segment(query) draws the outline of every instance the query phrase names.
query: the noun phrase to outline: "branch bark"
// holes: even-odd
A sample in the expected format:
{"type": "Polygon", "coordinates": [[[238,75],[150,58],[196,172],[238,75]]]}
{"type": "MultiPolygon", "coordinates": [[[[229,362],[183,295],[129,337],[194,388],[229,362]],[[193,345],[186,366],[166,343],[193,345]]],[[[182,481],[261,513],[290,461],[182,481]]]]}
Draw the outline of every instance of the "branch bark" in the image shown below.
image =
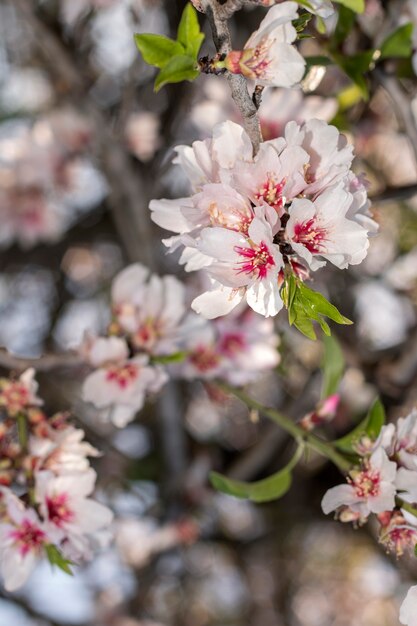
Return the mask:
{"type": "MultiPolygon", "coordinates": [[[[254,155],[258,152],[262,137],[260,123],[257,111],[257,107],[250,95],[247,88],[247,81],[242,75],[238,75],[227,72],[226,76],[231,90],[232,97],[237,106],[242,114],[244,127],[252,142],[254,155]]],[[[230,1],[222,5],[216,0],[203,0],[202,4],[209,21],[216,49],[219,54],[226,54],[232,50],[232,43],[227,21],[236,8],[232,11],[230,1]]],[[[238,7],[235,1],[232,5],[238,7]]]]}
{"type": "Polygon", "coordinates": [[[1,368],[19,373],[27,369],[32,367],[39,372],[47,372],[60,369],[68,369],[80,367],[86,363],[81,356],[75,353],[51,354],[43,355],[37,358],[27,358],[15,356],[3,348],[0,348],[0,366],[1,368]]]}

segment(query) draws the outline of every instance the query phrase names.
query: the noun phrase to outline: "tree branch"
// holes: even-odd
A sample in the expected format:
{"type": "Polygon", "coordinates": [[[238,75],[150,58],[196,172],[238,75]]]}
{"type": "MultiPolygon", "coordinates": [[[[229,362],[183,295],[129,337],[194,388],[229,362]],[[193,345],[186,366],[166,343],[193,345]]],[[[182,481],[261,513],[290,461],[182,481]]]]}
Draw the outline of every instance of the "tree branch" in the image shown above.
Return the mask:
{"type": "Polygon", "coordinates": [[[71,352],[60,354],[49,354],[43,355],[37,358],[26,358],[13,355],[4,348],[0,348],[0,367],[11,371],[20,372],[32,367],[39,372],[48,372],[54,370],[76,368],[86,364],[84,360],[80,355],[71,352]]]}
{"type": "MultiPolygon", "coordinates": [[[[256,105],[253,101],[247,89],[247,81],[242,75],[238,75],[227,72],[226,75],[231,91],[233,99],[242,114],[244,127],[252,142],[254,155],[258,152],[260,144],[262,140],[261,128],[256,105]]],[[[219,4],[218,0],[203,0],[203,5],[209,21],[216,49],[219,54],[226,54],[232,50],[232,45],[230,33],[227,22],[227,20],[234,11],[228,12],[229,1],[222,5],[219,4]]]]}

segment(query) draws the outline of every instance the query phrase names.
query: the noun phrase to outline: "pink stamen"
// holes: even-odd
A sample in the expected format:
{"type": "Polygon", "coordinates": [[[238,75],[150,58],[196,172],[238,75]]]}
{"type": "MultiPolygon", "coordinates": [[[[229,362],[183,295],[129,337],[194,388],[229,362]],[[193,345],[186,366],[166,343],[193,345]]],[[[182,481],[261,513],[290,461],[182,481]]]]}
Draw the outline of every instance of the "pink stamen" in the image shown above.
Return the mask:
{"type": "Polygon", "coordinates": [[[220,360],[220,356],[213,348],[209,346],[202,345],[196,347],[190,355],[189,358],[194,367],[201,372],[204,373],[216,368],[219,364],[220,360]]]}
{"type": "Polygon", "coordinates": [[[108,381],[116,384],[122,389],[124,389],[130,385],[138,376],[138,366],[134,364],[130,363],[119,367],[115,366],[107,368],[106,379],[108,381]]]}
{"type": "Polygon", "coordinates": [[[285,199],[282,193],[285,186],[285,180],[278,182],[275,179],[272,173],[268,173],[267,179],[255,195],[256,199],[265,201],[269,205],[277,211],[283,208],[285,203],[285,199]]]}
{"type": "Polygon", "coordinates": [[[48,517],[51,522],[60,528],[64,523],[70,522],[74,517],[74,513],[69,509],[68,504],[68,494],[62,493],[46,499],[46,503],[48,511],[48,517]]]}
{"type": "Polygon", "coordinates": [[[317,225],[313,217],[305,222],[295,224],[294,229],[294,235],[293,240],[295,243],[299,243],[305,246],[310,253],[317,254],[324,250],[323,242],[326,240],[327,230],[317,225]]]}
{"type": "Polygon", "coordinates": [[[227,356],[232,357],[245,349],[245,341],[243,335],[236,333],[228,333],[221,338],[219,346],[220,351],[227,356]]]}
{"type": "Polygon", "coordinates": [[[24,556],[33,550],[39,550],[45,541],[46,536],[44,532],[32,522],[28,519],[24,519],[21,524],[20,527],[15,530],[11,531],[10,536],[14,541],[21,555],[24,556]]]}
{"type": "Polygon", "coordinates": [[[250,247],[235,246],[234,249],[239,255],[246,259],[240,262],[240,267],[237,271],[237,273],[257,274],[257,279],[264,279],[267,275],[270,268],[276,264],[267,246],[263,241],[258,245],[254,245],[250,247]]]}

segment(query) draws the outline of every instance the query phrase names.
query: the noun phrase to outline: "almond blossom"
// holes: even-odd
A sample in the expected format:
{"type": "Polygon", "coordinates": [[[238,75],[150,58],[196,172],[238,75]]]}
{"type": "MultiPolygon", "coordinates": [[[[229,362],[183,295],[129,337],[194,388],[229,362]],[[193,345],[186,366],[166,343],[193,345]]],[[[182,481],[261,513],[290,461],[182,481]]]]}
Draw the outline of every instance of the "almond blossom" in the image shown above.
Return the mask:
{"type": "MultiPolygon", "coordinates": [[[[298,3],[305,9],[323,18],[329,17],[334,14],[334,9],[332,4],[330,0],[310,0],[306,3],[302,2],[298,3]]],[[[261,3],[263,6],[270,7],[278,3],[282,0],[261,0],[261,3]]]]}
{"type": "Polygon", "coordinates": [[[401,606],[400,610],[400,614],[399,618],[401,623],[405,626],[417,626],[417,586],[412,586],[409,590],[401,606]]]}
{"type": "Polygon", "coordinates": [[[22,501],[18,498],[8,489],[2,488],[0,493],[1,497],[0,502],[1,511],[0,522],[0,571],[7,591],[14,591],[25,583],[33,570],[38,560],[42,555],[46,544],[50,542],[46,527],[38,516],[35,510],[31,508],[26,508],[22,501]]]}
{"type": "Polygon", "coordinates": [[[298,17],[296,2],[283,2],[269,10],[266,16],[260,25],[258,30],[253,33],[245,45],[243,51],[231,51],[224,60],[224,66],[232,73],[242,74],[248,78],[255,79],[259,85],[289,87],[297,83],[302,79],[305,68],[305,61],[292,44],[298,35],[291,22],[298,17]]]}
{"type": "Polygon", "coordinates": [[[44,519],[44,524],[50,537],[59,545],[63,541],[62,546],[66,555],[73,559],[84,558],[89,555],[90,550],[88,536],[107,526],[111,523],[113,515],[109,509],[101,504],[89,498],[93,491],[96,479],[96,474],[91,468],[81,473],[62,476],[55,476],[52,472],[46,471],[37,472],[35,478],[35,496],[40,512],[44,519]]]}
{"type": "MultiPolygon", "coordinates": [[[[223,292],[221,287],[214,290],[218,300],[224,303],[226,311],[230,311],[244,299],[253,310],[266,316],[276,315],[283,306],[278,283],[278,276],[283,264],[282,255],[274,244],[272,227],[265,217],[264,211],[256,208],[254,218],[249,227],[247,237],[234,231],[218,227],[203,229],[197,248],[205,255],[212,258],[213,262],[207,269],[208,274],[227,290],[223,292]]],[[[215,302],[210,304],[205,293],[193,300],[192,307],[197,313],[202,313],[209,318],[218,317],[219,309],[215,302]]]]}
{"type": "Polygon", "coordinates": [[[413,470],[417,471],[417,409],[413,409],[409,415],[404,418],[400,417],[395,424],[390,423],[382,427],[378,440],[375,443],[375,449],[380,446],[386,451],[389,456],[394,456],[398,464],[409,470],[413,470]]]}
{"type": "Polygon", "coordinates": [[[335,185],[319,195],[315,201],[304,199],[294,199],[289,211],[290,217],[287,223],[286,236],[292,247],[309,265],[313,270],[325,264],[320,258],[328,260],[341,269],[353,264],[358,264],[365,258],[369,244],[367,231],[355,221],[347,219],[346,215],[353,201],[352,195],[346,192],[341,185],[335,185]]]}
{"type": "Polygon", "coordinates": [[[397,467],[395,462],[389,460],[384,450],[380,448],[372,454],[370,458],[363,461],[362,467],[351,471],[347,479],[349,484],[336,486],[327,491],[322,500],[322,509],[325,514],[335,511],[343,510],[346,506],[353,514],[357,514],[362,522],[372,513],[381,513],[392,510],[395,506],[395,500],[396,488],[395,483],[397,467]]]}
{"type": "Polygon", "coordinates": [[[129,349],[124,339],[113,337],[95,339],[90,350],[90,362],[98,368],[88,376],[84,382],[82,391],[83,399],[101,410],[100,414],[103,419],[112,421],[117,427],[122,427],[132,420],[137,412],[143,407],[147,392],[157,392],[167,380],[167,376],[160,366],[153,367],[149,365],[149,358],[144,354],[128,359],[129,349]]]}
{"type": "Polygon", "coordinates": [[[213,129],[213,138],[194,143],[192,147],[180,146],[177,160],[191,182],[192,195],[175,200],[153,200],[150,205],[154,222],[177,235],[163,241],[171,253],[182,247],[180,261],[188,272],[202,269],[211,281],[211,289],[197,297],[192,305],[195,311],[210,319],[230,313],[242,300],[246,300],[250,307],[265,316],[276,315],[282,307],[280,292],[286,274],[293,273],[303,281],[309,279],[309,269],[315,271],[329,261],[341,269],[360,263],[367,254],[370,236],[376,232],[377,226],[370,215],[365,183],[350,170],[353,157],[352,148],[336,128],[321,120],[311,119],[302,125],[290,121],[285,128],[285,136],[261,143],[258,155],[252,156],[249,138],[244,130],[232,121],[220,124],[213,129]]]}
{"type": "Polygon", "coordinates": [[[124,270],[115,278],[112,288],[112,297],[114,316],[114,321],[120,325],[121,329],[129,334],[129,340],[134,348],[155,355],[171,354],[178,350],[178,342],[181,331],[181,325],[185,312],[183,284],[173,276],[160,277],[156,275],[149,276],[149,270],[140,264],[133,264],[124,270]]]}

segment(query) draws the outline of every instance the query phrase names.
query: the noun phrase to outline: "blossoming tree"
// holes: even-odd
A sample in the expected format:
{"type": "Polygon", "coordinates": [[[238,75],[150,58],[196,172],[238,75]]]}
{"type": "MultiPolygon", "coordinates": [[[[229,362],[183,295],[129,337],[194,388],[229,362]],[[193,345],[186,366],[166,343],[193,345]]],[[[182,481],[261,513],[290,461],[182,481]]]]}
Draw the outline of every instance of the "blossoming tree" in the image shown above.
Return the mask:
{"type": "MultiPolygon", "coordinates": [[[[344,124],[345,109],[364,107],[377,80],[385,84],[410,133],[417,133],[399,95],[398,77],[409,80],[414,61],[413,26],[406,14],[382,37],[373,39],[364,18],[365,0],[299,0],[193,0],[183,8],[175,39],[142,30],[133,36],[142,62],[157,69],[154,86],[159,98],[177,82],[185,93],[196,79],[229,84],[222,115],[194,141],[174,146],[173,162],[184,193],[177,197],[174,177],[161,187],[169,198],[150,198],[148,214],[120,223],[118,203],[135,202],[135,188],[114,201],[115,220],[132,260],[113,279],[104,328],[88,330],[75,350],[27,361],[4,353],[5,365],[23,373],[0,378],[0,567],[5,589],[11,593],[23,585],[42,558],[69,574],[111,540],[113,514],[103,493],[93,497],[97,474],[88,459],[106,455],[84,440],[84,430],[73,425],[67,413],[44,412],[33,370],[50,371],[63,367],[75,372],[81,381],[81,397],[100,429],[104,449],[110,428],[128,429],[150,401],[157,400],[160,413],[170,425],[190,382],[198,380],[204,389],[203,412],[217,414],[235,398],[245,405],[247,422],[267,418],[293,442],[272,474],[250,482],[237,475],[204,469],[203,487],[256,504],[278,500],[289,491],[296,469],[311,454],[325,458],[339,470],[341,483],[322,494],[321,511],[357,528],[368,524],[383,547],[397,557],[417,552],[417,409],[388,424],[382,400],[373,398],[361,410],[363,419],[348,419],[341,431],[331,430],[340,410],[349,353],[348,339],[343,350],[334,335],[352,323],[319,276],[342,282],[349,267],[360,276],[371,242],[378,239],[378,218],[368,197],[369,180],[355,167],[353,142],[344,124]],[[301,340],[305,346],[318,339],[324,349],[320,375],[314,381],[315,397],[293,417],[268,405],[279,404],[275,396],[262,402],[250,389],[266,375],[285,380],[289,354],[301,340]],[[311,99],[309,113],[300,94],[314,90],[331,66],[337,66],[342,87],[328,99],[328,112],[316,117],[324,102],[311,99]],[[152,261],[149,218],[169,254],[162,263],[171,273],[159,276],[152,261]],[[250,11],[252,31],[246,43],[229,29],[238,14],[250,11]],[[356,48],[344,50],[344,40],[352,34],[356,48]]],[[[55,241],[74,222],[74,210],[97,205],[129,167],[116,145],[113,150],[99,108],[87,112],[101,131],[108,180],[83,153],[92,138],[82,119],[68,114],[63,118],[46,117],[35,127],[18,132],[21,149],[10,152],[5,138],[0,169],[6,184],[0,191],[0,209],[4,218],[3,247],[16,242],[27,248],[40,241],[55,241]],[[34,184],[31,175],[36,163],[43,163],[43,178],[34,184]],[[84,187],[83,202],[76,194],[84,187]],[[89,184],[82,183],[88,169],[89,184]]],[[[138,533],[134,524],[117,533],[117,542],[135,564],[147,562],[153,554],[195,541],[205,528],[198,514],[138,533]],[[132,550],[136,541],[149,546],[144,552],[132,550]]],[[[90,11],[111,10],[117,0],[91,3],[62,3],[62,16],[70,30],[90,11]]],[[[146,161],[148,149],[140,145],[146,120],[130,120],[127,145],[136,158],[146,161]]],[[[406,626],[417,626],[417,586],[412,586],[401,605],[399,621],[406,626]]],[[[81,92],[84,87],[53,37],[48,48],[60,55],[70,84],[81,92]]],[[[43,25],[21,0],[18,6],[41,33],[43,25]]],[[[153,176],[163,176],[164,164],[160,159],[153,176]]],[[[212,491],[205,509],[215,505],[212,491]]],[[[193,502],[192,488],[186,495],[193,502]]]]}

